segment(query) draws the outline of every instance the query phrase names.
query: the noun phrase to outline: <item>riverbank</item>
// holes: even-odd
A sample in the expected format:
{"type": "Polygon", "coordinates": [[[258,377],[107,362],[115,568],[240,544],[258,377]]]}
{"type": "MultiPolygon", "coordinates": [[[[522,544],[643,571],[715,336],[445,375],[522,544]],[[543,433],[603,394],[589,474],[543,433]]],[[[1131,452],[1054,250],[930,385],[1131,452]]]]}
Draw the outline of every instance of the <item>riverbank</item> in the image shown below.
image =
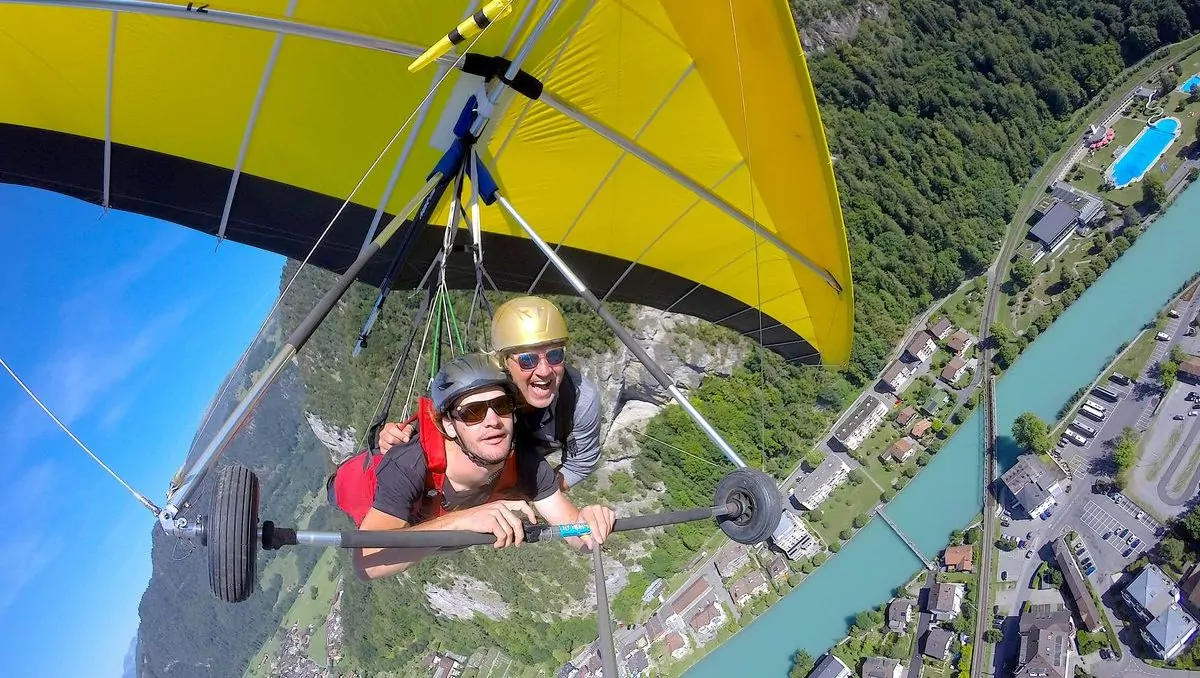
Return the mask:
{"type": "MultiPolygon", "coordinates": [[[[1057,419],[1057,412],[1079,386],[1090,382],[1126,341],[1131,339],[1157,314],[1144,303],[1147,298],[1165,299],[1196,272],[1200,230],[1190,227],[1184,216],[1200,212],[1200,193],[1193,187],[1150,229],[1042,335],[1024,351],[997,385],[997,427],[1001,434],[999,467],[1011,466],[1019,450],[1005,433],[1020,412],[1031,411],[1048,420],[1057,419]]],[[[818,657],[845,635],[853,615],[884,602],[922,564],[887,527],[874,520],[829,561],[755,623],[749,625],[697,665],[688,675],[704,677],[745,673],[774,676],[787,674],[792,652],[801,648],[818,657]],[[789,629],[784,640],[779,637],[779,628],[789,629]]],[[[934,459],[889,505],[889,514],[926,553],[937,553],[946,544],[949,533],[970,523],[980,510],[982,417],[976,411],[934,459]]]]}

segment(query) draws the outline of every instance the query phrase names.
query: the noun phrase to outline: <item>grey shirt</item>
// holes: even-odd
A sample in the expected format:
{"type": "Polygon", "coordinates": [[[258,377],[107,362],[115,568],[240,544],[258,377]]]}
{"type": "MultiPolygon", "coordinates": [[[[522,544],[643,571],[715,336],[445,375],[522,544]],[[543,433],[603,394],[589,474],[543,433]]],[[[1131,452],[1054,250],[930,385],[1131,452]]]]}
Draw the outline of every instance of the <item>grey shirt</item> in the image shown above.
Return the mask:
{"type": "MultiPolygon", "coordinates": [[[[572,486],[588,477],[598,465],[601,456],[600,441],[600,396],[596,385],[575,368],[568,365],[567,371],[578,393],[566,449],[561,451],[561,472],[568,486],[572,486]]],[[[532,438],[533,443],[540,448],[554,450],[560,447],[555,437],[556,425],[555,416],[560,395],[556,395],[549,407],[518,414],[518,436],[532,438]]],[[[568,388],[565,380],[560,388],[568,388]]]]}

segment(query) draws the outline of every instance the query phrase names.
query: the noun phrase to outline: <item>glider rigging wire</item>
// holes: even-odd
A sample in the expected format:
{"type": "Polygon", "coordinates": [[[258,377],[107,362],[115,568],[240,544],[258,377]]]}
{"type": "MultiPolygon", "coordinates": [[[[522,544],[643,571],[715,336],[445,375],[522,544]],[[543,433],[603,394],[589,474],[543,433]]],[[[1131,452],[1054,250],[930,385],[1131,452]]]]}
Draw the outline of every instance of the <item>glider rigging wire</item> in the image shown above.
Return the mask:
{"type": "MultiPolygon", "coordinates": [[[[350,203],[355,195],[391,148],[410,124],[428,100],[434,96],[449,76],[454,73],[466,55],[494,24],[492,23],[483,28],[466,47],[456,59],[453,65],[445,70],[419,103],[414,108],[364,173],[319,236],[266,315],[256,334],[234,368],[233,373],[237,373],[242,367],[250,352],[250,348],[260,337],[291,287],[328,234],[334,224],[350,203]]],[[[224,396],[232,380],[224,383],[213,403],[219,402],[224,396]]],[[[198,431],[203,431],[215,408],[210,407],[200,425],[198,431]]]]}
{"type": "Polygon", "coordinates": [[[136,500],[156,515],[161,510],[152,502],[129,484],[94,453],[48,408],[1,357],[0,364],[25,392],[54,422],[68,436],[94,461],[105,471],[133,495],[136,500]]]}
{"type": "MultiPolygon", "coordinates": [[[[766,382],[765,376],[766,364],[763,342],[762,275],[759,254],[759,233],[753,231],[753,248],[755,259],[755,269],[757,304],[758,332],[757,350],[759,354],[760,387],[758,416],[760,428],[760,469],[765,469],[765,451],[766,439],[764,414],[766,410],[765,394],[766,382]]],[[[733,0],[729,0],[729,7],[739,87],[740,100],[744,131],[746,135],[746,161],[750,199],[750,217],[753,222],[757,224],[754,176],[752,160],[752,141],[749,129],[749,122],[746,103],[740,47],[738,38],[733,0]]]]}

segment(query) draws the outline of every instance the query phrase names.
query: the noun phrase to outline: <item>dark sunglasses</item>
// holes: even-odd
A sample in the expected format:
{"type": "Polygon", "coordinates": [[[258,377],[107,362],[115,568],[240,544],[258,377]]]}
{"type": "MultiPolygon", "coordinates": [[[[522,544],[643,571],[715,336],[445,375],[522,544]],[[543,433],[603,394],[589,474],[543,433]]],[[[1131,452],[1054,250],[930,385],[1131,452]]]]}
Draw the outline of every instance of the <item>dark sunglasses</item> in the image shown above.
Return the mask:
{"type": "MultiPolygon", "coordinates": [[[[532,371],[537,368],[542,358],[542,354],[535,352],[526,352],[513,355],[513,357],[523,371],[532,371]]],[[[556,366],[563,363],[565,359],[565,348],[561,347],[557,347],[546,351],[544,355],[547,364],[551,366],[556,366]]]]}
{"type": "Polygon", "coordinates": [[[512,398],[507,394],[488,400],[469,403],[456,408],[450,411],[451,417],[463,423],[470,425],[478,424],[486,418],[488,410],[494,410],[498,416],[509,416],[514,410],[514,404],[512,398]]]}

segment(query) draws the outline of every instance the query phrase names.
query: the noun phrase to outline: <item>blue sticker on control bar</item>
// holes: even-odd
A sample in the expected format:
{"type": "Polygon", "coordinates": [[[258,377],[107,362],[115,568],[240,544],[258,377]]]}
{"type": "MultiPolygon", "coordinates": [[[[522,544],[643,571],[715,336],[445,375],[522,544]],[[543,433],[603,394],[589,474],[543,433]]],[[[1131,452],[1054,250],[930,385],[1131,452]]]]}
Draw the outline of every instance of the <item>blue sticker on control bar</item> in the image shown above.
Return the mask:
{"type": "Polygon", "coordinates": [[[590,534],[590,529],[587,523],[581,523],[579,524],[570,524],[558,526],[558,530],[561,537],[575,537],[590,534]]]}

